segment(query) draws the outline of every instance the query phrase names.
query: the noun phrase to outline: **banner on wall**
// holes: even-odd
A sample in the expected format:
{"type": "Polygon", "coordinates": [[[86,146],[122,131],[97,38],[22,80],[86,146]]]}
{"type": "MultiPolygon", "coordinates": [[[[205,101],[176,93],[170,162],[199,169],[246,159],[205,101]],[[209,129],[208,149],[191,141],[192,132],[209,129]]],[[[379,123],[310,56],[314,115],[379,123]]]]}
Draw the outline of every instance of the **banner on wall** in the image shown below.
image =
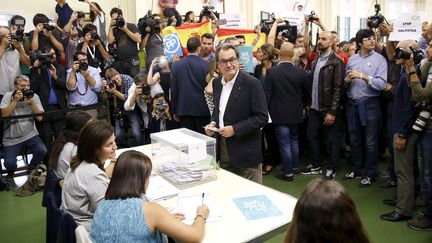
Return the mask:
{"type": "Polygon", "coordinates": [[[417,40],[421,36],[422,32],[422,23],[425,19],[425,13],[404,13],[394,20],[393,25],[393,32],[390,33],[389,40],[392,41],[413,40],[417,40]]]}

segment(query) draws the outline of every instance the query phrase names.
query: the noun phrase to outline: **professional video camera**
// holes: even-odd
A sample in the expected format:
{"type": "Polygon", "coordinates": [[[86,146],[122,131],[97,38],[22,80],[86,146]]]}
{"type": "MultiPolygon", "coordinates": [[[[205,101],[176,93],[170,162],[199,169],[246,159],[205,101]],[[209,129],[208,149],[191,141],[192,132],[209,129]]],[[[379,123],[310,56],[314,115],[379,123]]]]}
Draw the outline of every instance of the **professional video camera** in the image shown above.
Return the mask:
{"type": "Polygon", "coordinates": [[[144,17],[140,18],[137,24],[138,27],[141,34],[142,35],[146,35],[146,28],[149,27],[150,27],[152,32],[156,32],[156,33],[160,32],[160,29],[159,24],[161,23],[159,19],[154,19],[152,15],[152,11],[150,10],[149,9],[147,13],[144,17]]]}
{"type": "Polygon", "coordinates": [[[39,64],[37,68],[49,68],[51,65],[51,61],[54,57],[54,54],[47,52],[36,51],[34,52],[30,52],[30,56],[29,54],[32,63],[33,63],[37,60],[39,60],[39,64]]]}
{"type": "MultiPolygon", "coordinates": [[[[285,20],[283,24],[277,26],[276,35],[277,37],[281,31],[282,33],[282,38],[286,41],[290,42],[294,42],[297,36],[297,26],[294,26],[290,25],[288,20],[285,20]]],[[[265,33],[268,35],[273,24],[276,20],[274,19],[272,20],[262,20],[261,23],[261,32],[265,33]]]]}
{"type": "Polygon", "coordinates": [[[408,60],[412,57],[410,56],[413,55],[413,60],[415,64],[419,64],[424,58],[424,54],[422,50],[418,48],[415,48],[411,46],[409,47],[411,51],[411,52],[404,50],[404,49],[399,47],[395,49],[394,58],[397,59],[401,59],[408,60]]]}
{"type": "Polygon", "coordinates": [[[385,17],[380,13],[381,9],[380,4],[375,4],[375,15],[370,17],[369,18],[367,21],[367,26],[372,29],[373,28],[378,28],[378,27],[381,23],[385,21],[385,17]]]}
{"type": "MultiPolygon", "coordinates": [[[[25,89],[25,88],[21,90],[21,91],[23,95],[23,97],[18,101],[24,101],[25,98],[27,98],[31,99],[34,95],[34,91],[30,89],[25,89]]],[[[17,90],[15,90],[12,95],[12,97],[15,97],[17,90]]]]}
{"type": "Polygon", "coordinates": [[[118,15],[116,19],[116,28],[122,28],[124,27],[126,23],[124,18],[122,17],[124,16],[118,15]]]}

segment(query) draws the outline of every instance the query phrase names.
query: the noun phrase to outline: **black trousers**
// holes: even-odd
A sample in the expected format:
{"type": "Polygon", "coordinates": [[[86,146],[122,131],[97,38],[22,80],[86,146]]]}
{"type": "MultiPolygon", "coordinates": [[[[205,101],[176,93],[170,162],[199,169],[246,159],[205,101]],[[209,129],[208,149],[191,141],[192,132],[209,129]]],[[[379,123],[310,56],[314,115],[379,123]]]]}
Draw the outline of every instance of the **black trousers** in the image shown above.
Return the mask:
{"type": "Polygon", "coordinates": [[[204,134],[205,134],[204,128],[202,128],[210,123],[210,116],[180,116],[180,127],[187,128],[194,131],[204,134]]]}

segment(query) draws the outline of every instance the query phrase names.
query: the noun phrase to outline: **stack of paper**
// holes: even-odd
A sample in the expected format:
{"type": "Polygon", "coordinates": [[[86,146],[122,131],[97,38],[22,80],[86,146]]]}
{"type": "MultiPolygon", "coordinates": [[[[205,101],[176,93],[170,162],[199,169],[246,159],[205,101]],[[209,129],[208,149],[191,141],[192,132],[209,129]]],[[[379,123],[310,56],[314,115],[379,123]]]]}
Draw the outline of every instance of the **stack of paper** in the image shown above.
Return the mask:
{"type": "Polygon", "coordinates": [[[146,196],[149,201],[156,201],[173,197],[177,195],[177,194],[181,191],[160,176],[158,176],[152,172],[152,174],[150,178],[149,185],[146,192],[146,196]]]}

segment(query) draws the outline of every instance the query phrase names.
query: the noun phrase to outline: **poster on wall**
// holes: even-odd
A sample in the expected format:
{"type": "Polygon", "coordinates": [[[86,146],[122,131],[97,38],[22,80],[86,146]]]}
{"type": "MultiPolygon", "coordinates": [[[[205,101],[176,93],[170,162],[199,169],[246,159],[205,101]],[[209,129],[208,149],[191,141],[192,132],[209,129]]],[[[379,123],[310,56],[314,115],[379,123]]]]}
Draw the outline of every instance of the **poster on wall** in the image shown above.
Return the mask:
{"type": "Polygon", "coordinates": [[[389,40],[392,41],[413,40],[417,40],[422,33],[422,23],[425,19],[425,13],[404,13],[394,20],[393,25],[393,32],[390,33],[389,40]]]}

